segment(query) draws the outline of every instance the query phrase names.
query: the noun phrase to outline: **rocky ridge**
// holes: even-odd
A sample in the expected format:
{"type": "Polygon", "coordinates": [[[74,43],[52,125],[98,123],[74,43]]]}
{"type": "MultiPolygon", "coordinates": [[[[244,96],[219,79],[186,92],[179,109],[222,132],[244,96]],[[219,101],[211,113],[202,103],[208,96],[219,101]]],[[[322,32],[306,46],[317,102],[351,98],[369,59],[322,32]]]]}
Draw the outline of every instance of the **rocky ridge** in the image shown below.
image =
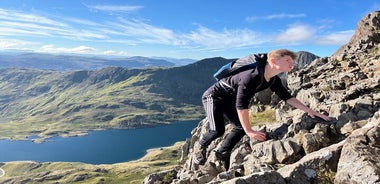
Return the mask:
{"type": "Polygon", "coordinates": [[[252,128],[269,132],[272,139],[262,142],[257,142],[245,136],[233,150],[229,166],[216,159],[212,150],[216,149],[224,137],[215,140],[209,147],[207,151],[208,159],[204,166],[197,166],[192,162],[193,148],[194,144],[207,129],[207,123],[204,119],[192,132],[192,137],[186,141],[182,149],[182,165],[178,168],[149,175],[145,178],[144,183],[166,183],[161,179],[169,174],[177,173],[170,183],[180,184],[213,183],[274,183],[278,184],[337,183],[380,183],[380,68],[380,16],[380,12],[376,11],[364,17],[358,23],[356,32],[348,44],[344,45],[330,57],[316,59],[308,65],[287,75],[287,85],[295,96],[312,108],[328,115],[334,119],[330,123],[317,118],[313,119],[301,111],[291,108],[283,102],[278,102],[277,98],[271,98],[268,103],[276,108],[276,118],[280,123],[252,128]]]}

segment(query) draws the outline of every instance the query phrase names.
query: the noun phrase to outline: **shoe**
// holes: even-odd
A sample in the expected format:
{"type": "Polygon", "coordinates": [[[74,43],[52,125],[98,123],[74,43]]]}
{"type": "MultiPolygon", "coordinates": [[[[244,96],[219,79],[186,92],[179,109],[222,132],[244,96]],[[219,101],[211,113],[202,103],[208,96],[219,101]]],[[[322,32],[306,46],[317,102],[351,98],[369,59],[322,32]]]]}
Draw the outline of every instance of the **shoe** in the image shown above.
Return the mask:
{"type": "Polygon", "coordinates": [[[223,161],[229,161],[231,153],[230,151],[224,151],[222,152],[218,150],[216,150],[215,152],[214,150],[216,158],[223,161]]]}
{"type": "Polygon", "coordinates": [[[230,164],[230,158],[231,152],[229,151],[222,151],[224,152],[217,150],[213,152],[215,152],[215,157],[221,161],[224,165],[226,172],[229,168],[230,164]]]}
{"type": "Polygon", "coordinates": [[[260,167],[260,171],[263,172],[270,171],[274,171],[275,169],[272,165],[266,164],[261,164],[260,167]]]}
{"type": "Polygon", "coordinates": [[[194,155],[193,160],[195,164],[200,165],[204,165],[206,160],[206,152],[207,148],[206,147],[202,147],[202,146],[198,144],[194,146],[194,155]]]}

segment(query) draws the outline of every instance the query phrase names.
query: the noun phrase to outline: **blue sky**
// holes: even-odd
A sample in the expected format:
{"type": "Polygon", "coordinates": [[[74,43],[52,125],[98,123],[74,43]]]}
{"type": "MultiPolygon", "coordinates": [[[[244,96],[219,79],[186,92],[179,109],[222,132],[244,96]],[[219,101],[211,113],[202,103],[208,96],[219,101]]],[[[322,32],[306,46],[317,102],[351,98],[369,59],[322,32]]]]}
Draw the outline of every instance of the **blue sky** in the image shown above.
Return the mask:
{"type": "Polygon", "coordinates": [[[263,1],[245,0],[102,0],[2,0],[0,4],[0,50],[5,51],[18,50],[53,53],[95,54],[105,56],[121,56],[125,57],[134,56],[186,58],[200,59],[212,57],[239,58],[251,53],[262,52],[267,52],[273,49],[286,48],[295,51],[308,51],[322,57],[331,55],[341,46],[349,41],[355,30],[358,22],[361,18],[369,13],[380,9],[380,0],[270,0],[263,1]]]}

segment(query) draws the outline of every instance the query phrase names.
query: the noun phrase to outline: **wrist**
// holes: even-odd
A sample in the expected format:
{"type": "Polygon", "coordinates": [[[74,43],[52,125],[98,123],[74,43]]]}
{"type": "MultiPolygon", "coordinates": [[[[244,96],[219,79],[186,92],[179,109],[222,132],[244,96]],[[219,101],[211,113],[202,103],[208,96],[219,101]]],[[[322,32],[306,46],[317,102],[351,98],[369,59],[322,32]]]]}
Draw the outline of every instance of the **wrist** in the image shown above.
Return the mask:
{"type": "Polygon", "coordinates": [[[251,129],[249,129],[245,131],[247,135],[255,133],[255,131],[250,128],[251,129]]]}

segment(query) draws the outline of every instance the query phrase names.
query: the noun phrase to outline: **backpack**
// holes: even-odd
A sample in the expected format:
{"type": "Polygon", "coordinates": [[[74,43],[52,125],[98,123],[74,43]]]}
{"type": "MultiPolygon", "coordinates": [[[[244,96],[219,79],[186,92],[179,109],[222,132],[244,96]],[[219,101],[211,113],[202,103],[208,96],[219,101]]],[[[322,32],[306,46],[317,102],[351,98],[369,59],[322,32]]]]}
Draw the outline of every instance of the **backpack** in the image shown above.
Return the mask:
{"type": "Polygon", "coordinates": [[[222,79],[236,74],[243,71],[251,69],[256,68],[260,61],[266,61],[267,59],[267,54],[263,53],[259,53],[261,54],[252,54],[234,61],[228,63],[222,66],[218,71],[213,74],[214,78],[218,81],[222,79]]]}

